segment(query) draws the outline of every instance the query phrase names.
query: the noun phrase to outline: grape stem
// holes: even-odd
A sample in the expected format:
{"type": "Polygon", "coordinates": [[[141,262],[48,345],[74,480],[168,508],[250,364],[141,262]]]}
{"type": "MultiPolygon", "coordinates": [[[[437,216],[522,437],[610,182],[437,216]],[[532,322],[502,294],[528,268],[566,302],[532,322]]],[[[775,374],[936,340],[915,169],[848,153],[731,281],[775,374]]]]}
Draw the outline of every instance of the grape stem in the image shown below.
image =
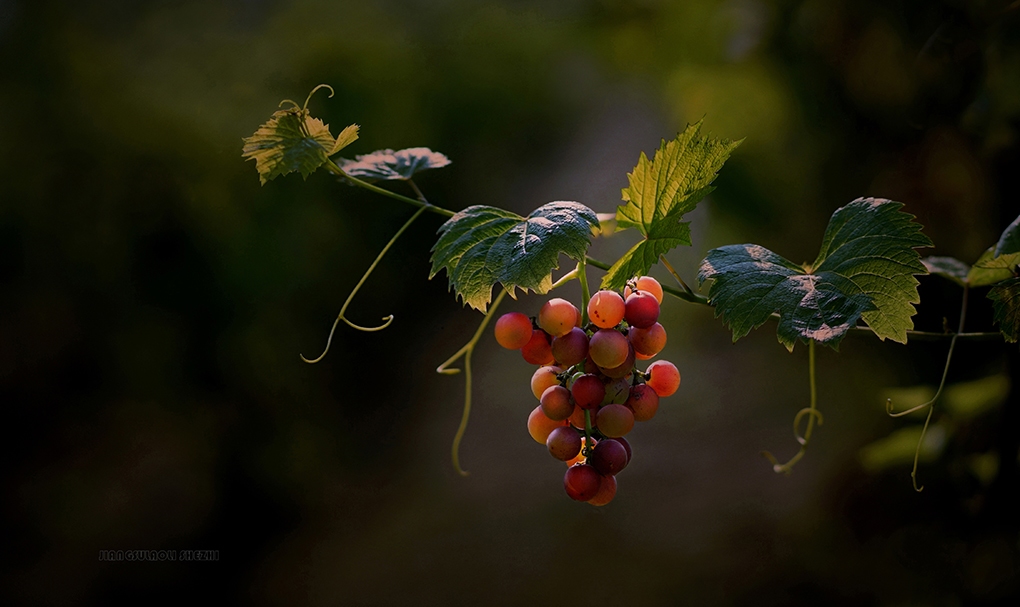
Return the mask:
{"type": "MultiPolygon", "coordinates": [[[[707,297],[689,291],[685,291],[666,285],[661,285],[664,292],[687,302],[710,306],[712,305],[707,297]]],[[[586,255],[586,262],[590,265],[605,271],[610,269],[610,265],[586,255]]]]}
{"type": "Polygon", "coordinates": [[[300,354],[300,358],[307,363],[313,364],[322,360],[328,352],[336,329],[341,320],[354,329],[366,332],[374,332],[384,329],[390,325],[395,317],[391,314],[382,318],[383,324],[373,327],[364,327],[351,322],[345,315],[346,310],[356,294],[384,256],[395,242],[407,229],[427,208],[421,207],[407,220],[382,249],[351,292],[342,306],[339,313],[330,330],[325,349],[316,359],[309,359],[300,354]]]}
{"type": "Polygon", "coordinates": [[[679,284],[687,295],[693,297],[698,297],[694,293],[668,261],[663,254],[660,254],[659,259],[665,267],[679,284]]]}
{"type": "Polygon", "coordinates": [[[587,310],[590,297],[590,290],[586,275],[586,257],[578,261],[576,270],[578,278],[581,284],[582,298],[580,311],[581,315],[581,326],[584,327],[588,324],[588,314],[587,310]]]}
{"type": "Polygon", "coordinates": [[[925,403],[900,412],[893,412],[893,406],[891,398],[886,400],[886,412],[891,417],[901,417],[928,407],[928,412],[915,451],[911,476],[914,491],[921,492],[925,486],[917,484],[917,471],[920,452],[934,409],[935,404],[943,392],[951,361],[957,339],[963,334],[963,330],[968,302],[969,286],[964,283],[960,316],[957,330],[951,339],[943,372],[939,386],[936,393],[932,399],[925,403]]]}
{"type": "Polygon", "coordinates": [[[460,358],[464,357],[465,387],[464,406],[460,423],[452,443],[451,452],[452,462],[457,472],[462,476],[467,476],[469,473],[461,467],[459,456],[460,443],[466,431],[472,404],[472,374],[471,359],[474,349],[496,310],[506,294],[506,290],[502,290],[490,306],[478,328],[470,340],[454,354],[435,369],[438,374],[451,375],[459,373],[460,369],[448,367],[460,358]]]}
{"type": "Polygon", "coordinates": [[[817,408],[816,378],[815,367],[815,340],[808,340],[809,362],[810,407],[799,410],[794,419],[793,428],[795,437],[801,446],[798,452],[788,461],[784,464],[780,464],[778,460],[768,451],[763,451],[762,455],[768,459],[773,465],[773,470],[777,473],[790,474],[792,467],[805,455],[813,430],[816,418],[819,426],[823,424],[823,418],[821,413],[817,408]],[[801,435],[799,429],[800,423],[804,416],[808,417],[805,433],[801,435]]]}

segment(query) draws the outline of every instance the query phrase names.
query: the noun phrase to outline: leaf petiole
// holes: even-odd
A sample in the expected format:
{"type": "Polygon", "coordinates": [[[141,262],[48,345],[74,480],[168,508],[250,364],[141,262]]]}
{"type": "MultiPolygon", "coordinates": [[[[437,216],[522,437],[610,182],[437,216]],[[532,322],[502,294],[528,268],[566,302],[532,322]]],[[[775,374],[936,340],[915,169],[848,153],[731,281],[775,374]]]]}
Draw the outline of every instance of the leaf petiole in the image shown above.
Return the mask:
{"type": "Polygon", "coordinates": [[[453,217],[456,212],[423,201],[408,197],[374,185],[357,178],[349,175],[331,159],[327,159],[325,166],[331,172],[347,180],[351,183],[369,191],[420,207],[433,213],[448,217],[453,217]]]}

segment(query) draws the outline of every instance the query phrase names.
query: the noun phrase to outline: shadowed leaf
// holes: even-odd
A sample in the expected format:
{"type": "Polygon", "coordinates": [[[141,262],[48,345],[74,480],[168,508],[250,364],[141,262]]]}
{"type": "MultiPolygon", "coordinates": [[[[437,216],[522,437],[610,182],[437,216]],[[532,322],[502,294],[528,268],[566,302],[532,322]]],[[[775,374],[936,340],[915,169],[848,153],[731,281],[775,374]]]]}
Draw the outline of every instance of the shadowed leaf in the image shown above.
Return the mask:
{"type": "Polygon", "coordinates": [[[484,312],[492,298],[492,287],[498,282],[513,297],[517,288],[544,293],[552,286],[551,271],[557,267],[560,252],[575,260],[582,260],[590,243],[593,230],[598,228],[598,219],[594,211],[579,203],[560,201],[544,204],[525,218],[506,210],[482,205],[471,206],[459,212],[439,228],[440,237],[433,249],[431,279],[442,269],[446,269],[450,285],[464,302],[474,308],[484,312]]]}
{"type": "Polygon", "coordinates": [[[826,230],[818,259],[808,268],[803,268],[758,245],[732,245],[711,250],[699,269],[699,281],[714,279],[709,295],[718,315],[732,328],[735,341],[763,323],[776,311],[780,316],[777,338],[791,351],[797,340],[812,339],[836,348],[847,331],[863,318],[880,339],[889,338],[902,343],[906,342],[906,331],[912,327],[913,304],[918,302],[916,274],[925,274],[926,270],[914,248],[932,245],[911,215],[899,211],[903,204],[881,199],[857,199],[834,213],[826,230]]]}
{"type": "Polygon", "coordinates": [[[369,154],[357,156],[355,160],[342,159],[341,167],[347,174],[355,177],[379,180],[408,180],[416,173],[428,169],[440,168],[449,165],[451,161],[443,153],[435,152],[425,146],[394,151],[390,149],[379,150],[369,154]]]}
{"type": "Polygon", "coordinates": [[[993,303],[993,318],[1007,342],[1015,343],[1020,335],[1020,278],[1014,277],[996,284],[989,292],[988,297],[993,303]]]}

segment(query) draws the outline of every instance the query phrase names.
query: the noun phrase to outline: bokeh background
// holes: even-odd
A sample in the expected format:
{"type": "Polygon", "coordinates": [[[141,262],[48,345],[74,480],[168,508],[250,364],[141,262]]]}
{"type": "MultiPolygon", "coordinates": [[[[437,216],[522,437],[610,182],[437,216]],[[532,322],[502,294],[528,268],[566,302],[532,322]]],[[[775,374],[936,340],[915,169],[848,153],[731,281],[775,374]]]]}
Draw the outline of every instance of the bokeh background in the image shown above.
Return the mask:
{"type": "MultiPolygon", "coordinates": [[[[630,435],[635,454],[613,503],[600,509],[569,501],[561,487],[563,468],[527,435],[531,367],[486,336],[476,354],[475,410],[460,455],[471,476],[461,479],[449,463],[449,446],[460,416],[463,380],[433,371],[470,336],[482,317],[453,300],[443,275],[427,281],[429,251],[442,218],[426,215],[395,245],[348,310],[363,325],[394,313],[390,329],[366,335],[341,326],[328,357],[314,366],[297,356],[318,354],[340,305],[371,260],[411,211],[399,203],[344,186],[326,174],[286,176],[261,188],[253,164],[241,160],[241,143],[288,97],[299,101],[319,82],[335,87],[310,106],[334,128],[363,125],[350,154],[421,145],[445,152],[454,162],[417,180],[432,201],[452,209],[487,203],[525,213],[551,200],[578,200],[601,212],[613,211],[637,157],[695,120],[716,136],[746,139],[720,174],[716,191],[692,215],[695,244],[668,256],[689,282],[708,248],[753,241],[796,261],[813,260],[831,211],[861,195],[902,200],[943,254],[973,262],[1020,210],[1020,5],[1008,0],[854,0],[274,1],[0,1],[0,393],[3,466],[0,601],[13,605],[161,604],[198,596],[232,605],[502,605],[616,602],[625,605],[1009,605],[1020,597],[1017,468],[1020,356],[1000,341],[960,343],[922,455],[920,494],[911,489],[910,464],[922,417],[888,418],[885,397],[905,407],[934,393],[948,345],[944,340],[899,345],[856,334],[819,354],[819,399],[825,418],[806,457],[789,477],[775,475],[759,451],[770,448],[783,460],[797,450],[789,425],[808,397],[806,347],[787,354],[768,324],[735,345],[709,309],[670,299],[662,312],[670,340],[663,354],[683,372],[682,389],[630,435]],[[219,549],[216,563],[99,563],[98,550],[219,549]]],[[[960,288],[925,277],[917,326],[936,332],[959,313],[960,288]]],[[[636,237],[624,232],[594,244],[593,256],[612,262],[636,237]]],[[[968,330],[990,330],[988,303],[980,290],[972,293],[968,330]]],[[[529,295],[504,307],[535,315],[543,298],[529,295]]]]}

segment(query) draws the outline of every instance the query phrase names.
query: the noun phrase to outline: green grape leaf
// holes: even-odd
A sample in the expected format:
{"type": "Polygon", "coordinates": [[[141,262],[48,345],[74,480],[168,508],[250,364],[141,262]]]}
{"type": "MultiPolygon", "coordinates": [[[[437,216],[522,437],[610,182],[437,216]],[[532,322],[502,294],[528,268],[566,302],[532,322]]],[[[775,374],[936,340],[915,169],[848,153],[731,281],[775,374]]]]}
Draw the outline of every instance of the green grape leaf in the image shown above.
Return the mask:
{"type": "Polygon", "coordinates": [[[1020,216],[1018,216],[1004,231],[996,245],[994,254],[997,258],[1002,255],[1020,252],[1020,216]]]}
{"type": "Polygon", "coordinates": [[[689,222],[680,222],[684,215],[694,209],[699,202],[715,188],[710,185],[731,153],[742,142],[716,139],[700,135],[701,122],[689,126],[672,141],[663,140],[651,161],[642,151],[636,166],[628,176],[629,186],[621,191],[625,203],[617,208],[616,217],[618,228],[636,228],[644,238],[614,264],[602,280],[602,288],[621,289],[628,278],[646,273],[662,254],[680,245],[691,245],[689,222]]]}
{"type": "Polygon", "coordinates": [[[358,139],[360,126],[356,124],[348,125],[338,136],[329,153],[329,157],[334,155],[358,139]]]}
{"type": "Polygon", "coordinates": [[[440,168],[448,165],[452,162],[442,153],[435,152],[426,147],[417,147],[395,151],[391,149],[378,150],[369,154],[357,156],[355,160],[341,159],[341,167],[347,174],[355,177],[379,180],[408,180],[417,172],[429,169],[440,168]]]}
{"type": "Polygon", "coordinates": [[[995,257],[995,247],[991,247],[984,252],[971,269],[967,278],[971,287],[980,287],[992,285],[1013,277],[1018,264],[1020,264],[1020,252],[1003,254],[995,257]]]}
{"type": "Polygon", "coordinates": [[[955,258],[942,256],[929,256],[921,260],[929,274],[941,276],[954,282],[961,286],[965,286],[967,282],[968,276],[972,268],[967,264],[955,258]]]}
{"type": "Polygon", "coordinates": [[[311,117],[308,110],[296,107],[276,111],[268,122],[260,126],[252,136],[244,139],[242,158],[256,161],[256,167],[263,185],[274,178],[293,172],[300,172],[305,179],[328,159],[327,152],[334,153],[357,138],[357,125],[348,126],[335,141],[327,125],[317,118],[311,117]]]}
{"type": "Polygon", "coordinates": [[[1016,343],[1020,334],[1020,277],[1013,277],[997,284],[991,288],[987,296],[993,303],[993,319],[1000,329],[1006,341],[1010,343],[1016,343]]]}
{"type": "Polygon", "coordinates": [[[836,348],[849,329],[862,318],[880,339],[889,338],[905,344],[907,330],[912,329],[913,304],[919,302],[915,274],[925,274],[926,270],[914,248],[932,245],[912,216],[899,210],[903,204],[882,199],[867,198],[856,200],[834,212],[826,231],[818,258],[810,267],[801,267],[759,245],[732,245],[711,250],[699,269],[699,281],[714,279],[709,295],[718,315],[732,328],[734,341],[764,323],[774,312],[780,316],[777,338],[791,351],[796,341],[812,339],[836,348]]]}
{"type": "Polygon", "coordinates": [[[457,213],[439,228],[440,236],[433,248],[431,278],[445,267],[450,285],[465,303],[484,313],[491,299],[493,286],[498,282],[514,298],[516,288],[545,294],[552,286],[551,271],[558,267],[560,252],[575,260],[581,260],[587,251],[594,230],[598,230],[599,222],[594,211],[578,202],[557,201],[548,203],[535,210],[526,218],[502,209],[481,205],[471,206],[457,213]]]}
{"type": "Polygon", "coordinates": [[[656,263],[659,256],[682,244],[691,245],[689,222],[662,222],[653,227],[648,238],[641,240],[629,250],[607,271],[602,280],[602,288],[618,290],[622,288],[630,278],[647,274],[652,265],[656,263]]]}

